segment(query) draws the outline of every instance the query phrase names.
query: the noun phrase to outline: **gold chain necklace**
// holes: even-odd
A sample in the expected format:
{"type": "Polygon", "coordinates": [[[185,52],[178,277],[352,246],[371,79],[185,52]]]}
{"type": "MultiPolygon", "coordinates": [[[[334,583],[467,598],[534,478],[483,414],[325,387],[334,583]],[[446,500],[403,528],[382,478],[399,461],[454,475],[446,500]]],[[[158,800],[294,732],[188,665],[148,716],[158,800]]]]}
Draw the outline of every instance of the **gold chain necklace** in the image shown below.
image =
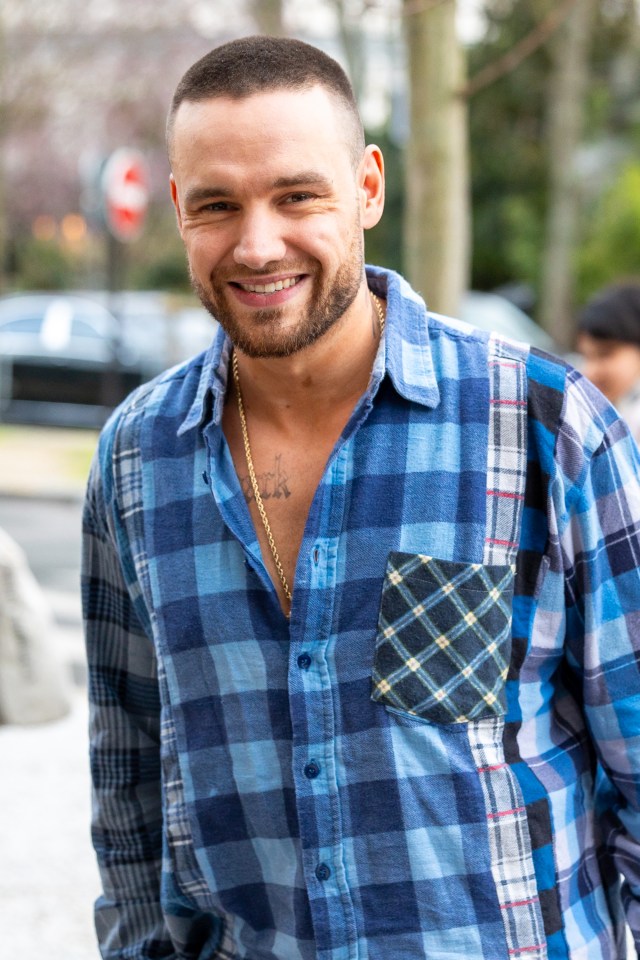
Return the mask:
{"type": "Polygon", "coordinates": [[[380,334],[382,336],[385,326],[385,315],[380,302],[379,298],[371,291],[369,291],[377,312],[379,320],[379,324],[380,334]]]}
{"type": "MultiPolygon", "coordinates": [[[[262,521],[277,572],[283,588],[284,593],[290,604],[292,600],[292,593],[287,581],[275,543],[259,489],[251,452],[246,419],[240,386],[237,354],[234,350],[232,360],[232,369],[236,394],[246,460],[253,493],[259,514],[262,521]]],[[[379,319],[380,334],[382,335],[385,325],[385,316],[378,297],[370,291],[379,319]]]]}

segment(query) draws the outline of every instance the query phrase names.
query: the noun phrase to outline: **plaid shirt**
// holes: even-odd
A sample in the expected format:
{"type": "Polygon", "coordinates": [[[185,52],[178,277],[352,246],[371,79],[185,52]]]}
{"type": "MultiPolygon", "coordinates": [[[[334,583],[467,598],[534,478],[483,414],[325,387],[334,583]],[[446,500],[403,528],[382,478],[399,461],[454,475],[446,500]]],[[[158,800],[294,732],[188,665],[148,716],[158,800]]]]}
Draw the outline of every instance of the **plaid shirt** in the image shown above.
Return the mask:
{"type": "Polygon", "coordinates": [[[424,304],[396,274],[370,268],[369,283],[388,303],[387,325],[368,387],[333,451],[311,507],[298,560],[290,623],[280,610],[221,428],[231,345],[220,330],[208,352],[140,389],[116,412],[103,432],[86,499],[83,591],[90,675],[94,840],[104,884],[95,912],[103,957],[376,960],[465,957],[469,960],[618,959],[625,956],[623,905],[640,944],[639,788],[640,752],[640,573],[638,453],[623,423],[597,391],[565,364],[426,313],[424,304]]]}

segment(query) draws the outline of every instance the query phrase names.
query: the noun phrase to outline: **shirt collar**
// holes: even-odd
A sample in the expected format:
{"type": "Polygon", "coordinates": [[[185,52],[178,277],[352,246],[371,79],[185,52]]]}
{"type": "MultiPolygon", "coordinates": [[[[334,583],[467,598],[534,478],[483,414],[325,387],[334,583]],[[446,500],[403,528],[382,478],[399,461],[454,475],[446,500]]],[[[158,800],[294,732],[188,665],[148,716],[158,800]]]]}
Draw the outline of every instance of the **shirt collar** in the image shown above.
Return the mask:
{"type": "MultiPolygon", "coordinates": [[[[381,268],[368,266],[366,270],[368,281],[373,292],[386,299],[387,305],[385,336],[376,364],[381,361],[397,392],[404,398],[428,407],[436,407],[439,401],[439,392],[429,340],[429,318],[424,301],[398,273],[381,268]]],[[[221,421],[228,380],[231,354],[231,343],[222,328],[218,327],[210,348],[205,353],[196,395],[178,431],[179,436],[195,427],[202,425],[210,408],[212,424],[218,425],[221,421]]]]}
{"type": "Polygon", "coordinates": [[[366,271],[369,284],[373,292],[386,299],[387,308],[384,343],[385,351],[385,369],[398,393],[405,398],[428,407],[435,407],[439,402],[439,392],[429,338],[429,318],[425,302],[400,275],[390,270],[368,266],[366,271]]]}

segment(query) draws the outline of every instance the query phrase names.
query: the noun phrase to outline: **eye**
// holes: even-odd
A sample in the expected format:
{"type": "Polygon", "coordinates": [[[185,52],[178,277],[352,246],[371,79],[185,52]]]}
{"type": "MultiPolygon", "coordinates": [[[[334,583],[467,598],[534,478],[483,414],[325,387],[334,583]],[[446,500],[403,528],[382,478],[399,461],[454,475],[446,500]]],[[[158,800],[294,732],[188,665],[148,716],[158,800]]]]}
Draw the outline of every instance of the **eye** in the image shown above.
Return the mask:
{"type": "Polygon", "coordinates": [[[313,199],[314,195],[310,193],[304,192],[300,192],[291,194],[285,199],[285,203],[295,204],[307,201],[313,199]]]}
{"type": "Polygon", "coordinates": [[[209,212],[225,212],[231,209],[231,205],[225,201],[216,201],[205,204],[201,209],[202,211],[209,212]]]}

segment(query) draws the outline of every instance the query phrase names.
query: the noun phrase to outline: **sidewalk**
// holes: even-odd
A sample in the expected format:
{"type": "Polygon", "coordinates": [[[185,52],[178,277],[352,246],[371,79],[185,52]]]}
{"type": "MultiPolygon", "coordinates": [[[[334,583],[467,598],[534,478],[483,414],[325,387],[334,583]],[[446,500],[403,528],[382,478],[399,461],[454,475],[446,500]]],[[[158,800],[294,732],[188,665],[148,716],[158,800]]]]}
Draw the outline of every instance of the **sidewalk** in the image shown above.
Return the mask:
{"type": "Polygon", "coordinates": [[[86,480],[98,437],[97,431],[50,427],[24,426],[0,424],[0,495],[49,497],[74,499],[83,497],[86,480]]]}
{"type": "MultiPolygon", "coordinates": [[[[83,648],[76,575],[69,587],[63,577],[59,587],[44,589],[55,617],[55,630],[51,639],[63,662],[69,666],[72,704],[70,715],[59,721],[31,726],[0,726],[0,806],[3,812],[0,828],[0,922],[2,929],[2,956],[32,960],[96,960],[99,956],[93,925],[93,903],[99,892],[99,878],[90,839],[90,782],[88,758],[86,690],[84,685],[83,648]]],[[[57,560],[52,555],[50,563],[69,565],[69,548],[63,549],[68,527],[79,527],[80,503],[97,438],[95,431],[0,425],[0,493],[8,523],[13,515],[12,534],[23,545],[43,523],[49,530],[54,509],[58,518],[52,538],[60,537],[57,560]],[[24,501],[19,505],[11,502],[16,496],[24,501]]]]}
{"type": "Polygon", "coordinates": [[[0,726],[0,803],[3,813],[0,829],[0,922],[2,926],[2,956],[27,960],[96,960],[99,956],[93,925],[93,903],[99,892],[98,872],[90,842],[90,785],[87,752],[87,716],[85,690],[75,689],[71,714],[60,721],[26,727],[0,726]]]}

